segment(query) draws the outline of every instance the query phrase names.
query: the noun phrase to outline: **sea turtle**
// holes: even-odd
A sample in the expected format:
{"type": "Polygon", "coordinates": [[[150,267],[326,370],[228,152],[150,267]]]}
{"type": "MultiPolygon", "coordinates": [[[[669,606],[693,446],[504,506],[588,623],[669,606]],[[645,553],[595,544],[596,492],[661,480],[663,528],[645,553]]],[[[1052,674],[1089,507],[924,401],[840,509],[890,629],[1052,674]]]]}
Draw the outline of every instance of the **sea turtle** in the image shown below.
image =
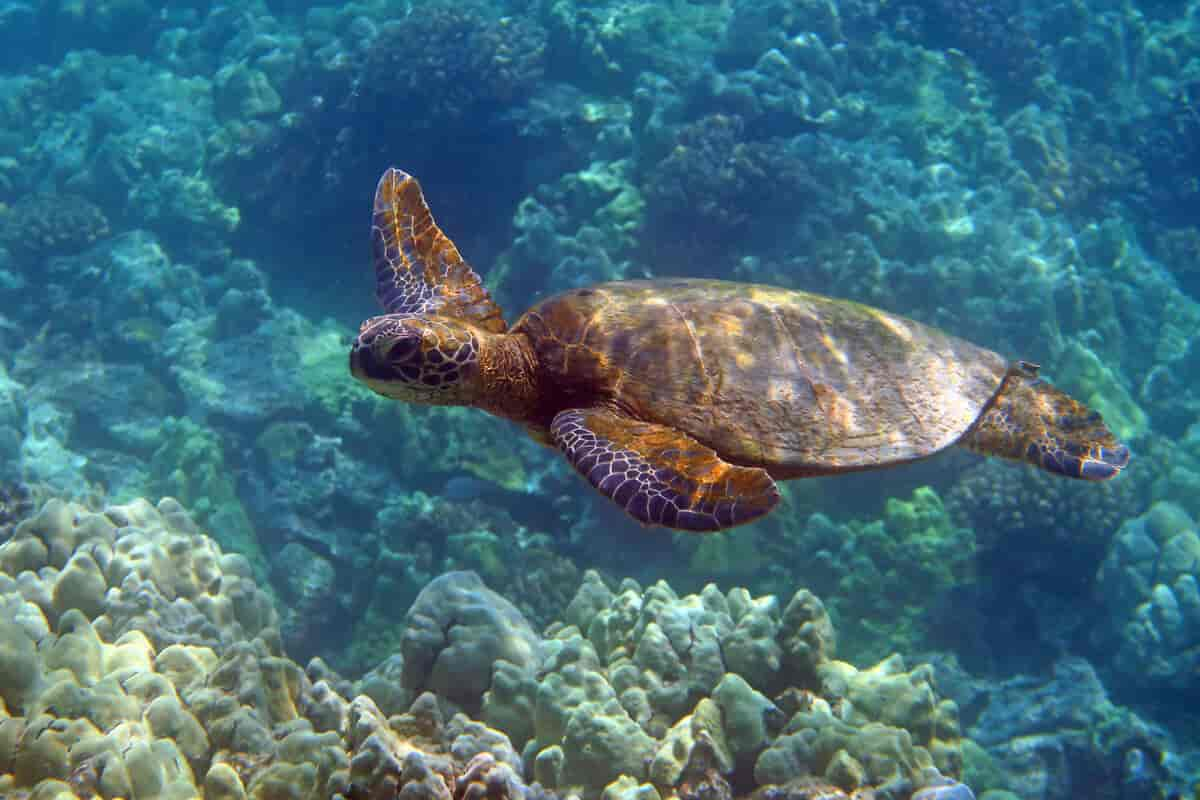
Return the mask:
{"type": "Polygon", "coordinates": [[[890,466],[922,459],[957,443],[981,454],[1021,460],[1072,478],[1100,481],[1115,477],[1131,458],[1095,412],[1038,378],[1038,366],[1004,357],[920,323],[853,302],[762,285],[695,279],[622,281],[569,290],[537,303],[510,328],[475,273],[435,223],[416,179],[394,167],[385,172],[376,189],[371,230],[377,295],[387,313],[364,320],[349,355],[351,374],[380,395],[413,403],[473,406],[523,424],[534,438],[558,449],[591,484],[641,523],[693,531],[714,531],[749,522],[771,511],[781,497],[774,481],[890,466]]]}

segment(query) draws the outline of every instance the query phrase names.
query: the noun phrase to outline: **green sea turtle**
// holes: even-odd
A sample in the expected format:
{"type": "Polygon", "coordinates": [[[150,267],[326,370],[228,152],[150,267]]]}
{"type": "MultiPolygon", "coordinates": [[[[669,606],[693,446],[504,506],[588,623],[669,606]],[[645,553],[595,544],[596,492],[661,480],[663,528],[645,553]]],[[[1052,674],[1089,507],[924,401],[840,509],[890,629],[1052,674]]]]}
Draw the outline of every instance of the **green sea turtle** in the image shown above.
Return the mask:
{"type": "Polygon", "coordinates": [[[375,190],[372,235],[377,296],[387,313],[365,320],[350,352],[350,373],[379,394],[412,403],[473,406],[523,424],[538,441],[557,448],[591,484],[641,523],[694,531],[715,531],[748,522],[768,513],[780,500],[775,481],[885,467],[921,459],[957,443],[976,452],[1029,462],[1054,473],[1098,482],[1114,477],[1131,458],[1096,413],[1037,377],[1038,366],[1006,358],[919,323],[853,302],[766,286],[710,280],[678,279],[615,282],[574,289],[539,302],[508,329],[499,308],[452,243],[435,224],[416,179],[395,168],[386,171],[375,190]]]}

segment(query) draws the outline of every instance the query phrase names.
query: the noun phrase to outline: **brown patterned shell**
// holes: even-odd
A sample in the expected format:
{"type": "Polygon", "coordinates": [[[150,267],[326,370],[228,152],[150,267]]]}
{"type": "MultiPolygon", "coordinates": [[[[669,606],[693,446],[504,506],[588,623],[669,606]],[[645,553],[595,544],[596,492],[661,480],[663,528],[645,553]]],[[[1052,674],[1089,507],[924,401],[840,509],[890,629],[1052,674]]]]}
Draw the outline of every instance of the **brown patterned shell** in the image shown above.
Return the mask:
{"type": "Polygon", "coordinates": [[[611,283],[570,291],[543,301],[525,314],[512,329],[531,338],[545,385],[555,387],[554,407],[584,407],[611,399],[638,418],[673,426],[695,437],[735,464],[764,467],[777,479],[886,466],[927,456],[955,443],[977,419],[1001,385],[1009,364],[1000,355],[919,323],[852,302],[760,285],[690,279],[611,283]]]}

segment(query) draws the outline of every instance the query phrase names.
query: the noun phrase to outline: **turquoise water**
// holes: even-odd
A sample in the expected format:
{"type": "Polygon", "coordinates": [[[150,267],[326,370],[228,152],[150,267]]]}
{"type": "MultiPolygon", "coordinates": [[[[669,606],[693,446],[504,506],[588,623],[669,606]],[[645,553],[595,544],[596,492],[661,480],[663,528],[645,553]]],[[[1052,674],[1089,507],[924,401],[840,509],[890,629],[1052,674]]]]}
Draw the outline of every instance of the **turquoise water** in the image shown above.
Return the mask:
{"type": "MultiPolygon", "coordinates": [[[[1200,391],[1200,2],[810,0],[253,3],[0,2],[0,797],[393,797],[398,792],[619,797],[750,796],[1060,800],[1192,797],[1200,780],[1200,391]],[[687,465],[631,436],[635,423],[685,431],[742,470],[779,464],[756,457],[780,428],[827,472],[839,423],[911,460],[959,439],[991,402],[1007,359],[1019,359],[1105,420],[1107,459],[1124,443],[1133,457],[1113,481],[1077,481],[956,447],[894,468],[778,482],[739,471],[734,500],[670,520],[755,521],[707,536],[639,524],[620,505],[637,505],[565,439],[554,443],[553,414],[598,402],[587,353],[548,344],[579,329],[567,320],[496,332],[554,294],[610,281],[679,278],[751,282],[857,301],[901,317],[872,339],[826,309],[790,323],[794,297],[775,312],[676,294],[592,327],[625,381],[645,390],[571,441],[640,457],[674,492],[687,465]],[[374,393],[346,367],[362,321],[386,312],[468,326],[480,359],[437,374],[494,379],[471,401],[504,413],[406,403],[374,393]],[[372,206],[380,176],[393,166],[414,177],[452,250],[384,235],[417,206],[372,206]],[[523,367],[493,355],[520,340],[542,348],[523,367]],[[1004,357],[967,347],[932,352],[933,327],[1004,357]],[[797,392],[821,412],[777,424],[797,392]],[[640,344],[618,332],[640,325],[676,336],[640,344]],[[967,368],[988,373],[981,389],[946,388],[967,368]],[[799,372],[846,353],[841,373],[799,372]],[[897,445],[932,427],[937,444],[897,445]]],[[[662,523],[666,512],[646,499],[641,518],[662,523]]],[[[1081,472],[1076,452],[1050,471],[1081,472]]]]}

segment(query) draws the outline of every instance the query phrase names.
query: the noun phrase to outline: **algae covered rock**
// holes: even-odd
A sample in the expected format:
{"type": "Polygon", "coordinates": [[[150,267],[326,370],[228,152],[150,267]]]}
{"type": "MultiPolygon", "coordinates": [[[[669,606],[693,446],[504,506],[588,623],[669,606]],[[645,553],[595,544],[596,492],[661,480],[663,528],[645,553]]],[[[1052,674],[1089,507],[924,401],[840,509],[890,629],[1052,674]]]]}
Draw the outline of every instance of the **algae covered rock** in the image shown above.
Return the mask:
{"type": "Polygon", "coordinates": [[[976,741],[986,749],[1004,776],[1003,787],[1024,800],[1047,800],[1070,797],[1084,787],[1096,796],[1115,788],[1130,797],[1167,797],[1159,788],[1173,784],[1168,775],[1173,769],[1172,743],[1167,733],[1128,709],[1114,704],[1092,665],[1080,657],[1065,657],[1055,663],[1052,674],[1038,678],[1020,676],[989,685],[984,707],[970,730],[976,741]]]}
{"type": "Polygon", "coordinates": [[[169,498],[154,506],[143,500],[107,508],[103,513],[89,512],[54,499],[15,529],[12,538],[0,546],[0,570],[27,583],[22,595],[34,601],[52,626],[71,608],[82,612],[106,638],[114,639],[131,630],[141,631],[157,646],[180,642],[211,645],[255,634],[276,623],[277,616],[269,597],[257,587],[247,560],[240,555],[224,553],[212,539],[203,534],[180,504],[169,498]]]}
{"type": "Polygon", "coordinates": [[[225,555],[173,499],[154,505],[139,501],[94,512],[55,500],[17,526],[0,553],[0,796],[194,797],[317,800],[390,800],[396,796],[462,800],[525,798],[575,794],[586,799],[724,796],[752,779],[803,798],[826,792],[915,791],[934,767],[955,774],[960,738],[954,706],[936,698],[925,667],[910,670],[896,657],[865,671],[832,659],[834,629],[819,599],[802,589],[786,604],[739,589],[723,593],[712,586],[682,597],[663,581],[644,589],[628,579],[614,590],[592,572],[564,611],[573,625],[556,621],[539,637],[516,608],[470,573],[451,572],[429,582],[406,617],[401,651],[353,686],[316,659],[305,668],[286,656],[271,601],[255,588],[244,558],[225,555]]]}
{"type": "Polygon", "coordinates": [[[407,713],[386,718],[368,697],[360,696],[351,703],[347,737],[351,752],[349,797],[388,798],[399,796],[439,800],[465,800],[484,796],[510,800],[523,800],[529,791],[522,780],[523,764],[503,734],[459,715],[446,724],[437,709],[437,702],[432,695],[424,695],[416,700],[407,713]]]}
{"type": "Polygon", "coordinates": [[[961,737],[955,705],[935,696],[928,667],[908,670],[898,657],[864,671],[833,659],[835,631],[820,599],[800,589],[783,608],[774,597],[753,598],[742,588],[722,594],[714,585],[682,598],[662,581],[644,590],[628,579],[615,592],[591,573],[568,608],[570,624],[551,624],[536,682],[533,738],[526,747],[538,781],[559,792],[579,791],[584,797],[644,792],[647,783],[659,793],[729,792],[728,780],[736,773],[808,797],[843,795],[803,795],[798,780],[811,787],[836,785],[847,793],[887,787],[893,792],[911,792],[923,786],[931,769],[959,774],[961,737]]]}
{"type": "Polygon", "coordinates": [[[0,737],[7,748],[0,769],[0,796],[53,796],[67,788],[73,796],[172,798],[197,796],[201,784],[216,797],[264,796],[272,785],[288,785],[289,797],[323,800],[344,785],[347,752],[338,732],[318,732],[304,710],[328,705],[301,668],[280,654],[271,603],[254,585],[244,559],[224,555],[174,500],[163,500],[155,507],[143,500],[94,512],[55,500],[20,525],[0,548],[0,604],[8,613],[0,627],[0,737]]]}
{"type": "Polygon", "coordinates": [[[1110,546],[1098,573],[1097,584],[1108,612],[1106,624],[1092,631],[1093,641],[1112,654],[1111,667],[1126,685],[1186,689],[1200,685],[1196,675],[1200,675],[1200,531],[1188,513],[1174,503],[1158,502],[1144,514],[1123,524],[1110,546]]]}
{"type": "Polygon", "coordinates": [[[538,662],[540,640],[520,611],[509,601],[486,587],[475,573],[454,571],[432,580],[419,595],[406,616],[406,628],[401,645],[404,661],[402,685],[411,691],[433,691],[461,705],[469,711],[477,712],[491,680],[493,665],[498,659],[532,670],[538,662]]]}

